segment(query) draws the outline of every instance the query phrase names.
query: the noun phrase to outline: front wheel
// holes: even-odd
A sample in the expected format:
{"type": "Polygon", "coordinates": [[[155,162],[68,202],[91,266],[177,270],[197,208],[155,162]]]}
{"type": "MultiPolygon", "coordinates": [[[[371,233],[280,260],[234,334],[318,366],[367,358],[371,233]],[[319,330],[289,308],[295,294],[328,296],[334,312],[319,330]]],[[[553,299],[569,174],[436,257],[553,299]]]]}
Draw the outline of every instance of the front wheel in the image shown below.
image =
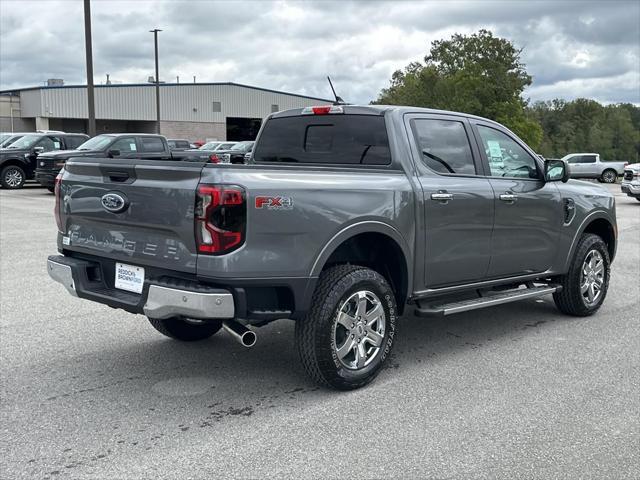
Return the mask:
{"type": "Polygon", "coordinates": [[[614,170],[608,169],[603,172],[601,176],[601,181],[605,183],[611,184],[616,182],[617,176],[617,172],[614,170]]]}
{"type": "Polygon", "coordinates": [[[10,165],[4,168],[0,174],[0,182],[3,187],[7,189],[17,189],[22,188],[25,182],[26,177],[25,172],[22,168],[16,165],[10,165]]]}
{"type": "Polygon", "coordinates": [[[558,309],[565,314],[576,316],[586,316],[591,315],[599,309],[604,301],[608,289],[610,273],[610,260],[607,246],[599,236],[592,234],[584,234],[578,242],[572,263],[567,274],[559,278],[562,290],[552,295],[558,309]]]}
{"type": "Polygon", "coordinates": [[[218,320],[212,321],[203,321],[187,319],[186,320],[176,317],[165,319],[158,319],[148,318],[149,322],[157,331],[170,338],[183,341],[195,341],[207,339],[219,331],[222,326],[222,322],[218,320]]]}
{"type": "Polygon", "coordinates": [[[385,277],[370,269],[358,266],[340,265],[326,270],[321,274],[313,296],[311,307],[307,316],[296,323],[295,334],[297,350],[302,364],[308,375],[319,384],[342,390],[356,389],[366,385],[378,375],[385,361],[389,357],[396,332],[396,321],[397,309],[395,296],[385,277]]]}

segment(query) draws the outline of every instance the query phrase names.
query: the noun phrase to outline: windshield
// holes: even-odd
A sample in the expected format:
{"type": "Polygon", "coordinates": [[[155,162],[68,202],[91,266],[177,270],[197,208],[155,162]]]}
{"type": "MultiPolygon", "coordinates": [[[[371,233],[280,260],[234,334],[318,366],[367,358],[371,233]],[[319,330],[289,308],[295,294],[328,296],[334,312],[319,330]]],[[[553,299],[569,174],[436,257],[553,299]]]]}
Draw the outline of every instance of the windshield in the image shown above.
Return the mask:
{"type": "Polygon", "coordinates": [[[254,142],[241,142],[234,145],[234,146],[230,148],[230,150],[237,151],[242,150],[246,151],[253,143],[254,142]]]}
{"type": "Polygon", "coordinates": [[[207,143],[206,143],[199,148],[202,150],[213,150],[221,144],[220,142],[209,142],[207,143]]]}
{"type": "Polygon", "coordinates": [[[99,135],[88,140],[79,146],[76,150],[100,150],[107,146],[114,138],[111,136],[103,135],[99,135]]]}
{"type": "Polygon", "coordinates": [[[13,149],[28,149],[32,147],[36,142],[43,138],[41,135],[26,135],[11,144],[8,148],[13,149]]]}
{"type": "Polygon", "coordinates": [[[11,135],[6,138],[0,143],[0,148],[7,148],[13,143],[24,136],[25,135],[11,135]]]}

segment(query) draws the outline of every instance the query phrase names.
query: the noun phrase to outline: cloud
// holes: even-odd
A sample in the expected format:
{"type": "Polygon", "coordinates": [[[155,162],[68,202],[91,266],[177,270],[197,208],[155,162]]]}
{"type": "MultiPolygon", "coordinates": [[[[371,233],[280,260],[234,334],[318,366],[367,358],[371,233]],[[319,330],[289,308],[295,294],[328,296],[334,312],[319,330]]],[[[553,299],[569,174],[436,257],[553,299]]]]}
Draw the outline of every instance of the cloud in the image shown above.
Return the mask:
{"type": "MultiPolygon", "coordinates": [[[[364,104],[377,97],[380,90],[388,85],[391,74],[411,62],[423,60],[431,42],[457,32],[469,34],[483,27],[511,40],[523,50],[522,58],[535,82],[524,94],[534,100],[586,96],[605,102],[640,102],[640,3],[631,1],[585,2],[572,1],[496,2],[460,1],[446,2],[282,1],[92,1],[92,9],[95,82],[104,81],[107,72],[113,80],[136,83],[145,81],[154,72],[151,28],[160,28],[160,78],[166,81],[191,81],[194,74],[202,82],[230,81],[322,97],[330,96],[326,75],[331,75],[342,98],[364,104]]],[[[82,2],[1,0],[0,5],[0,89],[38,85],[50,77],[64,78],[67,84],[85,83],[83,19],[82,2]]]]}

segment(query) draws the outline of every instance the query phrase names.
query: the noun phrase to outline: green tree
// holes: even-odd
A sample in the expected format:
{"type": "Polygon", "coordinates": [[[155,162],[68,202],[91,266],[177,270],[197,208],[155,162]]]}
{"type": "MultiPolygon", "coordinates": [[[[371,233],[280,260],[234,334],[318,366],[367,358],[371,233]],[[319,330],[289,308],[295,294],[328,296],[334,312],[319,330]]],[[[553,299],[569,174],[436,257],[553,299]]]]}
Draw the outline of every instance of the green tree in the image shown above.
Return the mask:
{"type": "Polygon", "coordinates": [[[431,48],[423,63],[414,62],[393,74],[388,88],[382,90],[374,104],[408,105],[465,112],[495,120],[509,127],[532,147],[537,149],[542,139],[542,129],[535,116],[526,109],[527,105],[521,96],[525,88],[531,84],[531,79],[520,60],[520,51],[510,41],[495,36],[487,29],[471,35],[454,34],[449,40],[439,40],[432,43],[431,48]]]}
{"type": "Polygon", "coordinates": [[[546,102],[537,102],[529,108],[529,115],[535,118],[543,127],[543,137],[538,151],[546,157],[553,158],[561,157],[569,153],[582,152],[592,152],[599,153],[603,159],[636,162],[640,161],[640,108],[631,104],[614,104],[605,106],[593,100],[579,98],[569,102],[558,99],[546,102]]]}

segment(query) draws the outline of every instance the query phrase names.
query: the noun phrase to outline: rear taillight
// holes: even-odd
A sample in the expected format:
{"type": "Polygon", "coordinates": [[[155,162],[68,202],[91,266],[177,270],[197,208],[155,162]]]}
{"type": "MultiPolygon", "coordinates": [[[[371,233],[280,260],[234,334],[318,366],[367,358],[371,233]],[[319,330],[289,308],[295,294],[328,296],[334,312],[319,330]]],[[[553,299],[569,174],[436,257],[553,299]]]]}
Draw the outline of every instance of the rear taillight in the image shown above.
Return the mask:
{"type": "Polygon", "coordinates": [[[54,214],[58,230],[60,233],[64,233],[60,212],[60,201],[61,191],[62,171],[56,177],[54,187],[55,203],[54,214]]]}
{"type": "Polygon", "coordinates": [[[209,157],[210,162],[213,163],[219,163],[220,161],[219,157],[215,154],[211,154],[209,157]]]}
{"type": "Polygon", "coordinates": [[[208,254],[224,254],[239,248],[244,242],[245,238],[246,218],[246,196],[243,188],[235,185],[198,185],[195,212],[195,229],[198,252],[208,254]]]}

